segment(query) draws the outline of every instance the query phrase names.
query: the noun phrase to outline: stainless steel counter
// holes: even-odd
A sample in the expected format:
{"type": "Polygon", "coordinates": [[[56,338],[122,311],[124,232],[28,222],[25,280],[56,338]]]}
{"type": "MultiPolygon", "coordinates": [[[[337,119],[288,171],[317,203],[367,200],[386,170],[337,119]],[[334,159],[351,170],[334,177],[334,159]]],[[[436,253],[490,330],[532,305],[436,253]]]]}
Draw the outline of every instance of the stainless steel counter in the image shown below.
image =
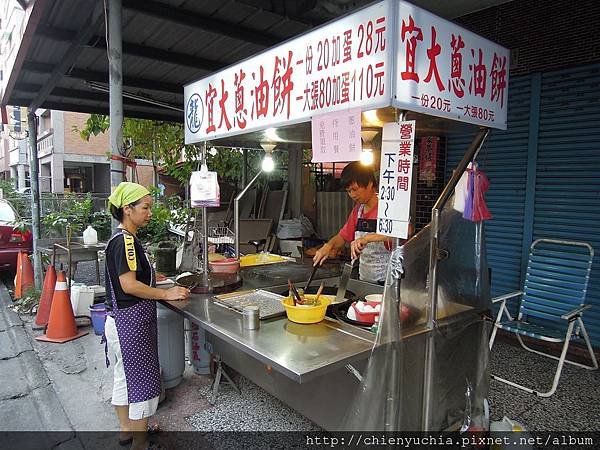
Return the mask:
{"type": "MultiPolygon", "coordinates": [[[[304,383],[345,366],[350,363],[366,358],[373,345],[374,335],[368,331],[351,325],[327,318],[320,323],[307,325],[290,322],[285,316],[261,321],[259,330],[247,330],[242,327],[242,315],[215,303],[210,295],[193,294],[187,302],[163,302],[166,306],[180,313],[210,333],[298,383],[304,383]]],[[[358,294],[375,293],[383,291],[381,287],[352,279],[348,288],[358,294]]],[[[266,281],[261,287],[252,282],[252,288],[262,288],[274,292],[280,292],[287,287],[283,285],[269,286],[266,281]]],[[[334,286],[339,278],[330,278],[325,280],[327,286],[334,286]]],[[[240,289],[248,289],[248,283],[240,289]]]]}

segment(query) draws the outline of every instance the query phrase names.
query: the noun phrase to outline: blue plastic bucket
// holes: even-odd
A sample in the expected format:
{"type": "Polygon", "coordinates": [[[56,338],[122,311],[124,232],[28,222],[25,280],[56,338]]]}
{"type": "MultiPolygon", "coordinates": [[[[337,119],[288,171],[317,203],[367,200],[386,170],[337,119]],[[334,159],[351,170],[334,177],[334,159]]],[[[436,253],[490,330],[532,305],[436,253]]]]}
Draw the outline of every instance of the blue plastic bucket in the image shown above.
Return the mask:
{"type": "Polygon", "coordinates": [[[99,336],[104,335],[104,330],[106,314],[106,309],[104,304],[100,303],[89,306],[91,319],[95,334],[99,336]]]}

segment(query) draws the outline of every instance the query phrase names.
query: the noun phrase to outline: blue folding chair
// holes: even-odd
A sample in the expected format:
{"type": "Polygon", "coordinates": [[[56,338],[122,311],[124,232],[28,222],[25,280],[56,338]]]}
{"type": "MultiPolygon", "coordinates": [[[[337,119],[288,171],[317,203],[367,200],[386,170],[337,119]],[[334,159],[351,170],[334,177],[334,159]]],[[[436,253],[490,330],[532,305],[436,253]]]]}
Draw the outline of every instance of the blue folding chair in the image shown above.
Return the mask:
{"type": "Polygon", "coordinates": [[[554,394],[558,385],[564,362],[591,370],[597,370],[598,364],[582,319],[582,313],[592,306],[584,304],[589,280],[594,252],[590,245],[583,242],[549,239],[538,239],[531,245],[523,291],[514,292],[493,299],[493,303],[501,302],[488,347],[492,349],[498,329],[514,332],[523,348],[527,350],[559,361],[551,389],[547,392],[540,392],[492,374],[494,379],[542,397],[549,397],[554,394]],[[581,337],[585,340],[593,365],[589,366],[568,360],[566,356],[570,342],[581,337]],[[562,354],[558,357],[532,349],[523,342],[522,335],[548,342],[558,343],[563,342],[562,354]],[[506,307],[506,300],[521,295],[518,317],[514,320],[506,307]]]}

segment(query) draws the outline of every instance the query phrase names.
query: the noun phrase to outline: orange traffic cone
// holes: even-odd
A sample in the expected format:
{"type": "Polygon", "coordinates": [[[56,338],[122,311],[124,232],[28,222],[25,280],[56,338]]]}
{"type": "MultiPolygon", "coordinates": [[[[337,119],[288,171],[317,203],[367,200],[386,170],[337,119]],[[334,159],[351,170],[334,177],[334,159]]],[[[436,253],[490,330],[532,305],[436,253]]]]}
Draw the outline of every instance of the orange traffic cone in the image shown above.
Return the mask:
{"type": "Polygon", "coordinates": [[[34,282],[33,267],[26,252],[19,252],[17,259],[17,268],[15,280],[15,285],[14,298],[22,298],[25,293],[30,289],[34,287],[34,282]]]}
{"type": "Polygon", "coordinates": [[[53,296],[57,277],[55,268],[51,265],[46,272],[38,309],[33,328],[37,329],[45,327],[48,323],[53,296]]]}
{"type": "Polygon", "coordinates": [[[69,297],[66,279],[64,271],[59,271],[52,301],[46,334],[35,338],[36,340],[59,343],[63,343],[80,337],[89,333],[87,332],[78,332],[72,307],[69,297]]]}

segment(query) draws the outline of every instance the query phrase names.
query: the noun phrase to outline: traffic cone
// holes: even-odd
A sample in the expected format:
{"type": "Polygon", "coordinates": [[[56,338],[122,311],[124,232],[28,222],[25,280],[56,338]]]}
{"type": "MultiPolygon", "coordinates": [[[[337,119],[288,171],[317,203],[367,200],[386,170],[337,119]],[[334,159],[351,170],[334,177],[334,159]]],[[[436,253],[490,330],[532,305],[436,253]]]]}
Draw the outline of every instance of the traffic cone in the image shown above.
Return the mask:
{"type": "Polygon", "coordinates": [[[49,318],[53,295],[57,278],[55,267],[51,265],[47,268],[37,313],[34,324],[32,328],[37,329],[43,328],[47,325],[49,318]]]}
{"type": "Polygon", "coordinates": [[[19,252],[17,259],[17,269],[15,279],[15,285],[14,298],[22,298],[25,293],[30,289],[34,287],[34,282],[33,267],[26,252],[19,252]]]}
{"type": "Polygon", "coordinates": [[[78,332],[72,307],[69,297],[66,279],[64,271],[59,271],[52,301],[46,334],[35,338],[36,340],[49,342],[62,343],[76,339],[89,333],[87,332],[78,332]]]}

